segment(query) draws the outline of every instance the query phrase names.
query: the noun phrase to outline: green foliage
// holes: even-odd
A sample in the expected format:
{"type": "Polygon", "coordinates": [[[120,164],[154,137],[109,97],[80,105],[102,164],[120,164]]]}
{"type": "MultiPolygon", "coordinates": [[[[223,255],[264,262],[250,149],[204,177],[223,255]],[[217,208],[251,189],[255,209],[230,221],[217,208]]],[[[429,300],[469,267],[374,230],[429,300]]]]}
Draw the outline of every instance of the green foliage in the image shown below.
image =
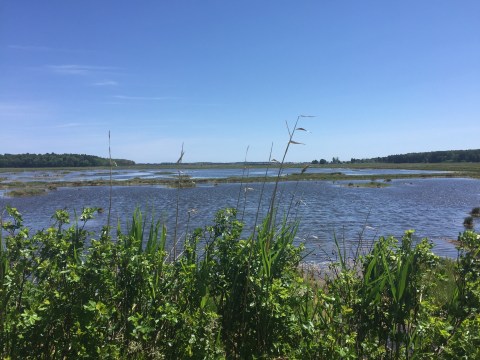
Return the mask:
{"type": "Polygon", "coordinates": [[[222,329],[221,333],[227,357],[246,358],[266,356],[280,356],[293,350],[301,333],[294,312],[298,302],[298,293],[303,286],[296,270],[300,260],[301,249],[292,245],[297,226],[284,223],[272,234],[268,229],[268,218],[264,222],[254,238],[239,240],[243,224],[236,220],[234,208],[217,212],[215,225],[208,229],[212,239],[207,251],[207,256],[212,276],[212,287],[209,293],[222,320],[222,329]]]}
{"type": "Polygon", "coordinates": [[[285,353],[295,345],[297,332],[292,333],[292,306],[298,286],[289,286],[298,280],[295,268],[299,261],[300,249],[292,245],[294,230],[285,224],[272,236],[259,231],[256,239],[240,240],[242,225],[235,217],[235,210],[228,209],[218,213],[212,226],[194,231],[185,242],[183,255],[174,262],[169,262],[166,250],[166,228],[156,221],[145,222],[141,212],[136,210],[125,234],[118,230],[116,240],[111,239],[106,228],[98,241],[85,231],[85,226],[97,209],[86,208],[71,227],[64,228],[71,220],[66,210],[59,210],[53,215],[54,225],[31,236],[22,225],[22,216],[15,208],[7,208],[8,218],[1,224],[7,235],[2,243],[1,262],[1,356],[28,358],[119,358],[208,358],[225,356],[246,357],[285,353]],[[270,243],[261,256],[260,248],[267,246],[260,237],[269,238],[270,243]],[[205,242],[210,241],[204,249],[200,249],[205,242]]]}
{"type": "Polygon", "coordinates": [[[211,359],[219,358],[246,359],[262,358],[319,359],[425,359],[478,358],[480,345],[480,235],[468,230],[460,236],[458,261],[441,259],[432,253],[432,244],[425,239],[417,242],[409,230],[400,241],[392,237],[377,239],[369,253],[350,261],[343,250],[338,252],[338,259],[321,279],[299,272],[302,248],[293,244],[298,224],[284,220],[272,228],[270,215],[248,238],[244,236],[244,224],[236,218],[236,209],[220,210],[211,225],[187,235],[181,255],[169,261],[166,227],[152,219],[147,221],[139,210],[135,210],[124,234],[119,228],[116,237],[111,238],[106,227],[98,238],[84,230],[98,209],[86,208],[73,220],[65,209],[57,211],[52,218],[52,227],[32,234],[22,224],[22,216],[16,208],[7,207],[1,217],[0,248],[0,357],[5,358],[113,358],[165,359],[176,358],[211,359]]]}

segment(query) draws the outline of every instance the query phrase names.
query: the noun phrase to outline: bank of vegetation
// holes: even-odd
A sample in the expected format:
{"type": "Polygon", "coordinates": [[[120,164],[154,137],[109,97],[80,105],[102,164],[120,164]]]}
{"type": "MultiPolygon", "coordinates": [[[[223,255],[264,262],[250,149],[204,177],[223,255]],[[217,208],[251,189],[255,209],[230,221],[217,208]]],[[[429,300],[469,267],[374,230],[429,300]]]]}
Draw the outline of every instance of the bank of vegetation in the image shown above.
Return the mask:
{"type": "Polygon", "coordinates": [[[458,260],[441,259],[432,252],[433,244],[426,239],[414,243],[411,230],[399,240],[392,237],[380,238],[365,252],[346,251],[339,243],[336,259],[327,270],[302,267],[303,248],[293,243],[298,223],[274,220],[270,213],[251,233],[245,233],[234,209],[220,210],[210,225],[193,231],[182,239],[173,239],[162,224],[153,220],[145,221],[143,214],[135,210],[126,231],[104,228],[100,234],[89,234],[84,225],[93,218],[97,209],[86,208],[75,220],[64,210],[57,211],[52,218],[52,227],[32,234],[22,223],[22,215],[14,208],[7,207],[3,214],[0,247],[0,357],[5,358],[40,359],[92,358],[181,359],[251,359],[255,358],[324,359],[425,359],[480,358],[480,234],[467,230],[458,239],[458,260]],[[177,244],[176,251],[171,250],[172,241],[177,244]]]}
{"type": "MultiPolygon", "coordinates": [[[[91,155],[79,154],[57,154],[53,153],[41,154],[0,154],[0,168],[47,168],[70,167],[95,167],[102,166],[107,167],[111,165],[110,159],[91,155]]],[[[134,161],[123,159],[112,159],[113,165],[124,166],[135,165],[134,161]]]]}

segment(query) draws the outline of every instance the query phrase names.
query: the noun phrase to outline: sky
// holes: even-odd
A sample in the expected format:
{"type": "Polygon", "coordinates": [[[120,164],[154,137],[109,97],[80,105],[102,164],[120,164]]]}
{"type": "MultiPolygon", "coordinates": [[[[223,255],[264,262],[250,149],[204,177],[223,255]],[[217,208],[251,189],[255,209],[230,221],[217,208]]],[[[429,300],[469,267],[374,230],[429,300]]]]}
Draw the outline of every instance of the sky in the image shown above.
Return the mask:
{"type": "Polygon", "coordinates": [[[480,148],[480,0],[408,0],[403,1],[343,0],[288,1],[282,0],[181,0],[171,1],[81,0],[50,0],[46,1],[0,0],[0,153],[78,153],[108,157],[109,137],[112,157],[130,159],[140,163],[176,162],[184,143],[184,162],[216,162],[267,161],[270,157],[281,158],[298,115],[316,116],[299,118],[298,126],[309,130],[295,132],[294,140],[303,144],[290,146],[286,161],[307,161],[337,157],[342,161],[413,152],[480,148]]]}

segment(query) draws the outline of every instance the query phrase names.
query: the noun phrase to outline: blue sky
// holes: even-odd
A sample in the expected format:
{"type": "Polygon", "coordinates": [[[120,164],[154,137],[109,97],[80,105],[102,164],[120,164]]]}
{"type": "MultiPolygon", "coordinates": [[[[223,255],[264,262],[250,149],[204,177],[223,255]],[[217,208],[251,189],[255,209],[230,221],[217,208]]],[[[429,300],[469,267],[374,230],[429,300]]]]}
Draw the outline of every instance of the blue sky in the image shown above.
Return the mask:
{"type": "Polygon", "coordinates": [[[50,1],[2,0],[0,4],[0,153],[83,153],[108,157],[108,131],[111,131],[112,156],[143,162],[176,162],[183,142],[185,150],[184,161],[243,161],[249,145],[247,160],[266,161],[273,142],[273,157],[280,158],[288,137],[285,121],[293,123],[299,114],[316,115],[302,120],[300,125],[311,132],[298,134],[297,141],[304,143],[291,149],[287,161],[310,161],[314,159],[338,157],[342,160],[421,151],[480,148],[480,2],[431,0],[413,1],[249,1],[124,1],[116,0],[50,1]]]}

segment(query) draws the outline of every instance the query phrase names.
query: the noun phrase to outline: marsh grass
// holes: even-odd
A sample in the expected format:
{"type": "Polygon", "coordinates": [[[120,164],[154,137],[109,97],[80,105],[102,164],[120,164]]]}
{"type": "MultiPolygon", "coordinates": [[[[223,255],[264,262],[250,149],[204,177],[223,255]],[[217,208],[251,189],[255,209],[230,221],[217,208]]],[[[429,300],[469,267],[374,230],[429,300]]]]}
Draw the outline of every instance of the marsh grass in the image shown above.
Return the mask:
{"type": "Polygon", "coordinates": [[[361,188],[383,188],[388,187],[391,185],[390,184],[383,182],[369,181],[371,182],[349,182],[346,186],[350,187],[361,188]]]}
{"type": "Polygon", "coordinates": [[[177,258],[177,246],[179,239],[178,234],[178,230],[180,198],[180,190],[184,181],[182,172],[179,165],[182,163],[184,154],[184,145],[182,142],[181,152],[180,150],[180,155],[176,163],[177,167],[177,178],[176,185],[177,183],[176,189],[177,187],[176,195],[175,222],[173,241],[173,260],[175,261],[177,258]]]}
{"type": "Polygon", "coordinates": [[[113,170],[113,165],[111,153],[111,135],[109,130],[108,135],[108,142],[109,162],[109,203],[108,210],[107,225],[107,229],[110,229],[111,212],[112,208],[113,186],[112,174],[113,170]]]}
{"type": "Polygon", "coordinates": [[[7,191],[6,191],[5,195],[9,197],[26,197],[33,196],[44,195],[48,192],[46,188],[32,187],[24,187],[26,188],[19,189],[15,189],[7,191]]]}

